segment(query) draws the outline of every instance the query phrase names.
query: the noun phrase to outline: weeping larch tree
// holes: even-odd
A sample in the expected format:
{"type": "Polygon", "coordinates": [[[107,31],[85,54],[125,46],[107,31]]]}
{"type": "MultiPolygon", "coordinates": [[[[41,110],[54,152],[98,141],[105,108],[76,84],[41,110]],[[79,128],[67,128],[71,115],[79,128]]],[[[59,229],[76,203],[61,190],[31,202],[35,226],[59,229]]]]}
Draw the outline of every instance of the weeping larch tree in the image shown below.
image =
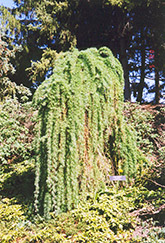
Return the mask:
{"type": "Polygon", "coordinates": [[[136,146],[136,140],[134,134],[123,118],[123,86],[124,84],[122,68],[119,62],[108,48],[103,47],[98,50],[95,48],[91,48],[81,51],[75,50],[60,54],[55,63],[53,75],[42,83],[37,90],[34,96],[34,102],[38,109],[38,119],[36,143],[36,158],[35,195],[35,211],[45,217],[49,217],[49,213],[53,211],[57,214],[61,213],[76,207],[79,201],[85,198],[88,192],[92,193],[105,188],[109,180],[109,175],[117,175],[119,171],[123,170],[128,179],[134,176],[137,168],[137,162],[140,158],[140,154],[136,146]]]}

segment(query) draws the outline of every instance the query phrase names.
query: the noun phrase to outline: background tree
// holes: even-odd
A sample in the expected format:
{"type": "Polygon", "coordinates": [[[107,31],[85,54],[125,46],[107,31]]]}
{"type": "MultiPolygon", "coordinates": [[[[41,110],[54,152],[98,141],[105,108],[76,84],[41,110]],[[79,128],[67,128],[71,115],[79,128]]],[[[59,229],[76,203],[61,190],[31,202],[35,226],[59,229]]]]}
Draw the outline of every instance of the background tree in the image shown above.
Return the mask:
{"type": "MultiPolygon", "coordinates": [[[[31,87],[35,81],[38,86],[44,79],[46,74],[51,74],[51,68],[56,58],[57,53],[64,51],[76,46],[81,50],[93,46],[98,47],[105,46],[109,47],[120,60],[123,66],[125,79],[125,99],[129,101],[131,97],[130,80],[130,74],[136,79],[141,76],[136,86],[138,85],[138,101],[141,102],[143,91],[145,84],[144,79],[153,73],[153,69],[149,68],[146,55],[149,50],[154,50],[152,42],[159,43],[158,46],[161,46],[161,53],[163,48],[163,14],[161,10],[164,5],[160,0],[153,0],[137,1],[131,0],[127,1],[121,0],[109,0],[104,1],[100,0],[94,1],[93,0],[87,1],[74,0],[70,1],[65,0],[60,2],[58,1],[31,1],[29,0],[21,1],[15,0],[16,8],[9,11],[12,16],[20,15],[18,27],[14,28],[16,33],[15,43],[22,42],[23,50],[22,55],[18,55],[16,64],[18,67],[14,77],[16,82],[20,83],[20,76],[24,76],[24,82],[27,86],[31,87]],[[154,39],[160,34],[162,41],[154,39]],[[32,60],[32,65],[30,69],[30,60],[32,60]],[[24,70],[28,68],[29,73],[24,70]],[[131,68],[136,67],[135,71],[131,68]],[[159,24],[160,28],[156,28],[159,24]],[[135,72],[132,75],[132,70],[135,72]]],[[[163,75],[161,62],[162,58],[156,58],[159,68],[156,77],[163,75]]],[[[2,15],[6,18],[7,13],[2,15]]]]}
{"type": "Polygon", "coordinates": [[[134,81],[133,80],[132,86],[135,87],[134,91],[137,92],[137,102],[144,102],[143,92],[144,88],[147,88],[149,92],[154,91],[156,96],[155,96],[155,102],[159,103],[160,98],[160,90],[164,86],[162,82],[160,89],[156,91],[155,87],[159,85],[159,81],[164,81],[163,72],[164,74],[163,68],[164,69],[162,60],[164,55],[164,24],[163,5],[161,1],[154,1],[148,6],[143,4],[134,8],[131,13],[132,17],[133,28],[132,30],[133,32],[129,50],[130,68],[131,75],[134,81]],[[149,88],[145,80],[155,80],[156,85],[149,85],[149,88]],[[159,71],[157,73],[158,68],[155,65],[155,61],[159,67],[159,71]],[[155,56],[155,50],[157,50],[157,54],[155,56]],[[160,80],[158,77],[160,74],[160,80]],[[156,98],[158,95],[159,98],[156,98]]]}
{"type": "Polygon", "coordinates": [[[12,75],[9,75],[15,83],[19,84],[23,84],[27,87],[31,88],[34,83],[30,82],[29,75],[26,70],[31,64],[31,60],[36,60],[36,61],[40,59],[42,54],[42,49],[41,51],[40,46],[37,41],[39,34],[36,30],[36,32],[31,31],[28,27],[29,23],[33,24],[36,20],[35,19],[33,10],[29,6],[26,2],[24,7],[21,2],[17,7],[12,9],[1,6],[0,10],[1,14],[1,24],[4,30],[5,41],[12,47],[19,46],[21,45],[22,49],[21,53],[19,52],[16,53],[16,58],[11,60],[16,70],[12,75]]]}
{"type": "Polygon", "coordinates": [[[2,39],[6,38],[4,36],[4,34],[1,30],[0,35],[0,99],[2,102],[6,99],[13,99],[17,98],[22,102],[26,101],[28,96],[31,96],[31,94],[30,90],[23,85],[21,84],[20,86],[15,83],[10,77],[11,76],[15,73],[15,69],[12,63],[11,64],[11,59],[14,59],[16,55],[16,53],[21,51],[21,47],[20,46],[12,48],[13,47],[9,47],[7,43],[2,39]]]}

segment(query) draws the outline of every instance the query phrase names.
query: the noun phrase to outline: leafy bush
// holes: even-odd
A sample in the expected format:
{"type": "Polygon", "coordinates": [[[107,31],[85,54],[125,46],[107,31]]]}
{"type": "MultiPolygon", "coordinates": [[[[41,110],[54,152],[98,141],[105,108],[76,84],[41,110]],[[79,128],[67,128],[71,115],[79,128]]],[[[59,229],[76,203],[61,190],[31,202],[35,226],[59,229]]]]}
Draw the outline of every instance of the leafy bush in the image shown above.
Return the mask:
{"type": "Polygon", "coordinates": [[[154,117],[150,112],[145,109],[146,110],[142,110],[140,105],[137,104],[125,103],[125,116],[128,123],[132,125],[135,129],[137,133],[137,143],[140,149],[144,151],[146,153],[152,153],[154,149],[153,139],[155,139],[158,135],[152,125],[153,119],[154,121],[154,117]]]}
{"type": "Polygon", "coordinates": [[[165,241],[164,242],[165,236],[165,227],[160,227],[156,226],[156,222],[151,218],[152,219],[147,220],[144,222],[142,222],[142,230],[140,240],[140,242],[149,243],[164,243],[165,241]]]}
{"type": "Polygon", "coordinates": [[[143,237],[142,239],[143,243],[163,243],[165,242],[164,238],[165,240],[165,227],[161,228],[153,228],[148,232],[147,237],[143,237]]]}
{"type": "Polygon", "coordinates": [[[125,103],[125,116],[128,123],[133,125],[135,129],[137,134],[137,142],[139,147],[147,157],[147,161],[143,160],[143,161],[139,160],[139,173],[137,174],[138,182],[139,183],[146,186],[151,189],[157,190],[158,186],[164,185],[165,179],[165,166],[164,161],[165,153],[164,138],[164,134],[165,108],[161,105],[154,106],[152,105],[145,105],[141,106],[137,104],[125,103]],[[143,166],[140,165],[143,164],[143,166]]]}
{"type": "Polygon", "coordinates": [[[33,147],[32,149],[33,131],[33,126],[35,118],[33,117],[34,115],[32,107],[31,109],[31,104],[29,103],[22,105],[16,100],[6,100],[5,102],[0,105],[0,163],[1,165],[8,164],[8,165],[14,162],[22,161],[28,158],[32,155],[33,147]]]}
{"type": "Polygon", "coordinates": [[[0,201],[0,240],[2,242],[13,242],[9,240],[12,240],[19,235],[19,232],[15,229],[17,229],[17,227],[21,221],[25,220],[24,212],[21,209],[21,205],[16,204],[12,205],[10,200],[7,198],[5,198],[0,201]]]}
{"type": "Polygon", "coordinates": [[[141,208],[148,205],[149,206],[151,207],[151,205],[157,208],[162,205],[165,204],[164,191],[162,188],[158,188],[157,190],[149,190],[145,187],[141,185],[139,189],[137,188],[136,195],[134,194],[135,203],[136,207],[141,208]]]}
{"type": "Polygon", "coordinates": [[[3,169],[3,173],[0,174],[0,187],[1,195],[4,197],[8,197],[18,199],[16,200],[24,206],[24,207],[28,205],[28,213],[31,213],[30,206],[31,205],[33,200],[34,184],[34,160],[30,159],[32,160],[26,160],[22,162],[10,164],[11,165],[4,168],[3,169]]]}

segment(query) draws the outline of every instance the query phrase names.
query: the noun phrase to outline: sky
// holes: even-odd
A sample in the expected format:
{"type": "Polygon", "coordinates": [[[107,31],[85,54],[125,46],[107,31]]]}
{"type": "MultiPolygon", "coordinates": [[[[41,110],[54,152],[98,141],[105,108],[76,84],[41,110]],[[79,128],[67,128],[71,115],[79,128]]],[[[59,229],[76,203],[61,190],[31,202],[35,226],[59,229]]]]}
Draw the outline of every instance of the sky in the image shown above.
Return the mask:
{"type": "Polygon", "coordinates": [[[2,5],[6,7],[12,7],[13,5],[13,0],[0,0],[0,5],[2,5]]]}

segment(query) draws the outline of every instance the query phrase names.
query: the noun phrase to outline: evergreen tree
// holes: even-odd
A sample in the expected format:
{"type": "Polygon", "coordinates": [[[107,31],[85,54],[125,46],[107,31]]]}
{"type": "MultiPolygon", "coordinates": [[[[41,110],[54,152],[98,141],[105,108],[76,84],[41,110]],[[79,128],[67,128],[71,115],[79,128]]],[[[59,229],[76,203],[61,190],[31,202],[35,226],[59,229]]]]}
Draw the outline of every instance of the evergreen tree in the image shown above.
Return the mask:
{"type": "MultiPolygon", "coordinates": [[[[142,101],[142,94],[145,84],[144,82],[146,75],[151,74],[153,70],[149,68],[148,64],[144,64],[146,57],[144,59],[144,54],[150,50],[161,48],[157,53],[158,58],[155,59],[157,68],[155,68],[157,79],[162,80],[163,68],[162,60],[164,47],[163,42],[163,16],[162,7],[164,6],[161,0],[138,0],[140,1],[131,0],[127,1],[123,0],[108,0],[104,1],[100,0],[95,1],[93,0],[88,1],[72,0],[56,1],[22,0],[24,1],[15,0],[16,7],[12,10],[8,9],[3,9],[2,14],[10,27],[11,33],[15,30],[14,44],[21,43],[23,47],[23,53],[17,56],[17,60],[15,64],[17,67],[17,71],[13,77],[14,81],[19,83],[23,75],[26,86],[32,86],[34,81],[38,85],[44,80],[45,76],[51,74],[53,64],[58,52],[69,50],[69,48],[76,47],[81,50],[90,47],[96,47],[107,46],[112,50],[115,56],[119,57],[124,70],[125,84],[125,99],[130,100],[131,93],[130,86],[130,75],[132,71],[132,66],[136,67],[135,72],[135,76],[141,75],[138,96],[138,101],[142,101]],[[157,43],[157,47],[152,47],[151,41],[157,43]],[[130,57],[134,64],[130,67],[130,57]],[[136,59],[138,54],[141,59],[136,59]],[[29,66],[32,59],[32,67],[29,66]],[[142,34],[143,32],[143,37],[137,37],[142,34]],[[161,42],[158,37],[161,36],[161,42]],[[139,61],[142,65],[139,67],[139,61]],[[148,35],[150,35],[150,42],[149,40],[148,35]]],[[[156,81],[156,88],[160,83],[156,81]]]]}
{"type": "Polygon", "coordinates": [[[123,73],[122,68],[118,60],[114,57],[109,49],[104,47],[99,49],[92,48],[79,52],[76,48],[71,52],[67,52],[60,55],[57,59],[54,66],[53,75],[42,83],[37,90],[34,96],[34,102],[37,106],[39,110],[38,119],[38,135],[36,139],[36,152],[37,156],[36,161],[35,198],[35,211],[49,218],[49,211],[55,211],[56,214],[71,209],[77,205],[79,200],[83,200],[89,192],[93,193],[106,187],[106,183],[109,183],[109,174],[119,174],[122,169],[127,178],[128,182],[135,175],[138,160],[143,160],[136,146],[136,137],[130,126],[124,121],[122,112],[123,108],[123,73]]]}
{"type": "Polygon", "coordinates": [[[165,52],[164,43],[164,34],[165,36],[164,27],[163,5],[161,1],[157,0],[152,2],[149,6],[142,4],[141,6],[137,6],[131,13],[133,26],[133,32],[129,50],[130,68],[132,79],[136,80],[131,84],[134,86],[134,90],[137,95],[137,102],[144,102],[143,92],[144,86],[150,91],[148,92],[154,91],[156,96],[159,96],[159,98],[155,98],[155,102],[159,103],[161,88],[163,88],[163,83],[160,88],[159,82],[164,80],[163,74],[164,72],[163,62],[164,50],[165,52]],[[153,86],[149,85],[150,87],[147,86],[147,83],[145,83],[145,79],[151,80],[155,78],[155,85],[153,86]]]}
{"type": "Polygon", "coordinates": [[[11,59],[15,58],[16,52],[20,52],[21,51],[21,47],[19,47],[9,48],[8,44],[4,41],[5,37],[3,32],[1,29],[0,36],[0,99],[2,102],[6,99],[15,98],[20,98],[22,102],[26,100],[27,98],[27,96],[31,96],[31,94],[30,90],[25,87],[26,86],[20,85],[20,86],[15,83],[12,79],[10,79],[11,74],[15,73],[15,69],[11,62],[11,59]]]}

